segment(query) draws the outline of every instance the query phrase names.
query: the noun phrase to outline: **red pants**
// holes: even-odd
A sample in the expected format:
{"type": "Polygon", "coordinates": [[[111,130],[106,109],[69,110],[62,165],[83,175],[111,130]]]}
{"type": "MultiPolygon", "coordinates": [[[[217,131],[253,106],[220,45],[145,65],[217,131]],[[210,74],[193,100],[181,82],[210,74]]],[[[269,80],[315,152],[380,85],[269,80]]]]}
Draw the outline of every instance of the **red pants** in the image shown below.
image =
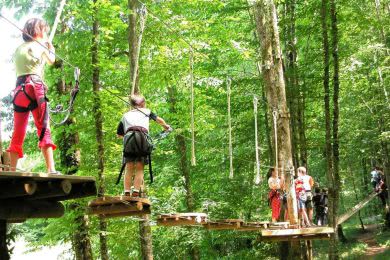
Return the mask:
{"type": "Polygon", "coordinates": [[[269,193],[270,204],[272,211],[272,218],[278,220],[280,215],[281,203],[280,198],[280,194],[279,192],[275,190],[271,190],[269,193]]]}
{"type": "MultiPolygon", "coordinates": [[[[51,134],[49,126],[49,123],[47,102],[45,98],[46,87],[42,81],[38,76],[33,75],[29,76],[23,76],[19,77],[14,92],[14,106],[26,107],[31,103],[31,99],[37,102],[38,106],[31,111],[33,115],[34,121],[36,127],[39,140],[38,144],[39,148],[48,147],[52,147],[54,151],[56,147],[51,138],[51,134]],[[25,92],[23,91],[21,86],[23,83],[25,92]]],[[[18,153],[19,158],[23,158],[23,144],[26,134],[30,111],[20,112],[14,111],[14,128],[12,137],[9,148],[6,150],[9,152],[13,152],[18,153]]]]}

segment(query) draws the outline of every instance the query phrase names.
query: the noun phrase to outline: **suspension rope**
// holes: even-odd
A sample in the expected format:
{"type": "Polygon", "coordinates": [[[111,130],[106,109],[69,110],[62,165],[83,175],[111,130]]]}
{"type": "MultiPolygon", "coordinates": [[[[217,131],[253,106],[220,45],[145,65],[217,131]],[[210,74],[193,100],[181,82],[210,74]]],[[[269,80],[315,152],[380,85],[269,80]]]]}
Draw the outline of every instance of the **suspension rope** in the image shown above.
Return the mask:
{"type": "Polygon", "coordinates": [[[253,100],[254,110],[254,114],[255,132],[255,146],[256,164],[256,171],[255,184],[258,185],[262,180],[260,172],[260,161],[259,152],[260,148],[258,142],[258,126],[257,122],[258,108],[258,99],[254,94],[253,100]]]}
{"type": "Polygon", "coordinates": [[[194,62],[193,51],[191,47],[190,49],[190,79],[191,99],[191,132],[192,138],[191,157],[191,164],[192,166],[196,166],[195,146],[195,132],[194,113],[194,77],[193,73],[194,67],[194,62]]]}
{"type": "MultiPolygon", "coordinates": [[[[275,152],[275,169],[278,169],[279,169],[278,158],[278,143],[277,138],[278,140],[277,127],[277,117],[278,113],[276,109],[274,109],[272,113],[273,117],[274,132],[275,152]]],[[[277,171],[277,177],[279,173],[278,174],[278,170],[277,171]]],[[[283,169],[282,170],[283,172],[283,169]]]]}
{"type": "Polygon", "coordinates": [[[228,127],[229,145],[229,155],[230,169],[229,178],[232,179],[233,177],[233,154],[232,137],[232,133],[231,114],[231,78],[227,78],[226,80],[227,88],[227,94],[228,112],[228,127]]]}
{"type": "Polygon", "coordinates": [[[138,38],[138,40],[136,48],[136,58],[133,71],[132,80],[132,86],[131,95],[134,95],[135,93],[136,84],[138,71],[139,66],[139,62],[140,52],[143,34],[144,33],[147,16],[148,13],[147,10],[146,6],[142,3],[141,9],[139,10],[140,16],[140,30],[138,38]]]}

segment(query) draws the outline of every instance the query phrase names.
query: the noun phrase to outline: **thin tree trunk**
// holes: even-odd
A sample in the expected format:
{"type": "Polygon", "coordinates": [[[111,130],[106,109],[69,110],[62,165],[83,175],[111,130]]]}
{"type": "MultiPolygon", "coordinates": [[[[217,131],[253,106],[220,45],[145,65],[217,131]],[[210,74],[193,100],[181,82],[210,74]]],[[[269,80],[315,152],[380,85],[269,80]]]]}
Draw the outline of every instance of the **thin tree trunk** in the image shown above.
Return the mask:
{"type": "MultiPolygon", "coordinates": [[[[79,143],[79,136],[77,132],[73,131],[69,132],[69,130],[75,122],[74,118],[71,115],[64,124],[65,127],[60,134],[60,140],[59,145],[61,165],[65,171],[66,174],[75,174],[78,170],[80,163],[80,150],[77,148],[79,143]]],[[[73,230],[72,237],[72,243],[76,258],[76,260],[88,260],[93,259],[92,249],[88,229],[88,216],[84,215],[82,210],[79,210],[80,206],[76,203],[72,203],[70,207],[76,214],[74,220],[77,228],[73,230]]],[[[60,79],[57,84],[57,90],[60,95],[65,95],[69,93],[71,86],[67,86],[64,79],[60,79]]],[[[64,72],[62,62],[59,66],[62,73],[64,72]]]]}
{"type": "Polygon", "coordinates": [[[10,257],[7,245],[7,221],[5,220],[0,220],[0,260],[9,260],[10,258],[10,257]]]}
{"type": "Polygon", "coordinates": [[[130,67],[129,72],[130,70],[129,77],[129,89],[131,94],[133,87],[133,83],[135,79],[135,83],[134,94],[140,94],[139,84],[138,83],[139,79],[138,66],[137,67],[138,61],[138,57],[137,52],[138,46],[137,25],[137,15],[136,8],[138,1],[136,0],[128,0],[128,9],[129,13],[128,18],[128,34],[129,56],[129,63],[130,67]]]}
{"type": "MultiPolygon", "coordinates": [[[[190,168],[188,163],[187,152],[187,148],[184,136],[180,135],[176,135],[175,137],[177,145],[178,154],[180,155],[179,167],[181,172],[184,179],[184,184],[186,192],[186,203],[188,212],[193,212],[195,209],[195,202],[192,190],[190,174],[190,168]]],[[[177,114],[176,105],[176,101],[175,97],[177,96],[176,88],[172,86],[168,88],[168,92],[170,103],[170,114],[177,114]]],[[[200,259],[200,254],[198,246],[194,246],[189,249],[191,259],[195,260],[200,259]]]]}
{"type": "MultiPolygon", "coordinates": [[[[101,109],[100,86],[100,74],[98,52],[99,28],[98,13],[97,0],[94,0],[93,20],[93,24],[92,33],[93,33],[91,50],[92,60],[92,81],[94,98],[93,107],[93,113],[95,120],[96,139],[98,146],[98,156],[97,160],[98,164],[98,196],[100,197],[104,196],[105,191],[104,174],[104,154],[103,131],[103,117],[101,109]]],[[[102,260],[109,260],[107,242],[107,224],[106,220],[99,216],[99,228],[100,250],[100,256],[102,260]]]]}
{"type": "MultiPolygon", "coordinates": [[[[330,222],[331,225],[338,230],[342,231],[341,226],[337,226],[337,217],[339,206],[340,194],[341,186],[340,182],[339,163],[339,139],[338,135],[339,129],[339,91],[340,87],[339,80],[339,69],[338,46],[338,36],[337,13],[337,8],[335,0],[330,0],[331,27],[332,43],[333,71],[333,139],[332,161],[333,163],[333,184],[332,182],[333,190],[332,195],[333,197],[333,201],[332,205],[333,209],[333,215],[331,215],[332,219],[330,222]]],[[[330,259],[339,259],[338,242],[338,236],[334,236],[331,241],[330,254],[330,259]]],[[[337,232],[337,233],[345,238],[343,232],[337,232]]]]}
{"type": "MultiPolygon", "coordinates": [[[[287,106],[284,77],[282,61],[282,55],[280,47],[277,19],[277,15],[275,6],[272,0],[258,0],[255,4],[254,12],[257,32],[261,46],[262,68],[262,72],[266,89],[267,100],[271,110],[277,112],[277,136],[273,137],[278,140],[277,154],[279,166],[282,170],[278,169],[278,172],[282,174],[286,171],[285,178],[285,184],[288,196],[287,200],[289,220],[291,224],[298,224],[298,218],[297,206],[294,183],[292,181],[294,171],[292,158],[290,130],[290,121],[287,106]]],[[[290,243],[289,258],[294,259],[300,257],[300,248],[299,243],[290,243]]]]}
{"type": "MultiPolygon", "coordinates": [[[[137,14],[136,9],[138,1],[136,0],[128,0],[128,9],[129,13],[128,20],[128,35],[129,57],[130,74],[129,75],[129,93],[132,94],[134,86],[134,94],[140,94],[139,81],[138,61],[138,57],[137,53],[138,45],[137,26],[137,14]],[[133,86],[133,82],[136,84],[133,86]]],[[[144,215],[144,221],[139,221],[140,242],[141,244],[142,258],[149,260],[153,258],[152,233],[149,220],[149,216],[144,215]]]]}

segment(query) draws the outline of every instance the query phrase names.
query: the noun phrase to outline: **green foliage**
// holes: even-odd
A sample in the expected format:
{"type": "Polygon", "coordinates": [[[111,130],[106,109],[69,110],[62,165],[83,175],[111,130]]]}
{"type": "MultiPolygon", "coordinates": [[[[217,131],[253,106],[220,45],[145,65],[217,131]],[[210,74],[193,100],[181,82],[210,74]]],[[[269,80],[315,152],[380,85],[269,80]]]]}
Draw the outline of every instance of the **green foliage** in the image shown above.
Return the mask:
{"type": "MultiPolygon", "coordinates": [[[[158,145],[153,157],[155,181],[149,188],[148,193],[153,203],[152,219],[160,213],[182,212],[186,210],[184,182],[178,161],[183,155],[178,150],[175,135],[185,136],[188,158],[190,158],[190,136],[189,47],[184,38],[194,47],[196,153],[198,166],[189,168],[196,211],[207,212],[212,219],[241,218],[247,221],[270,220],[270,212],[266,200],[267,194],[266,173],[274,158],[268,143],[270,133],[266,131],[266,124],[271,125],[265,101],[259,103],[259,134],[263,182],[258,186],[254,185],[255,148],[252,99],[254,94],[261,98],[263,91],[262,81],[256,66],[259,42],[254,35],[254,22],[250,15],[247,1],[206,1],[201,0],[145,1],[150,11],[143,39],[140,57],[140,86],[150,108],[172,125],[175,131],[158,145]],[[229,179],[226,88],[225,81],[227,76],[232,78],[232,107],[234,162],[235,178],[229,179]],[[169,114],[170,102],[167,91],[168,87],[176,87],[176,113],[169,114]]],[[[350,208],[371,191],[369,171],[372,164],[383,164],[389,139],[389,104],[385,92],[389,92],[389,28],[388,10],[381,9],[382,21],[376,19],[374,1],[338,1],[338,10],[340,41],[340,152],[342,184],[341,213],[350,208]],[[380,29],[385,30],[385,40],[381,38],[380,29]]],[[[128,106],[104,89],[108,89],[126,101],[129,93],[127,26],[127,1],[113,1],[99,0],[97,4],[99,24],[99,61],[105,154],[105,173],[106,194],[120,194],[123,188],[114,185],[121,162],[121,142],[116,136],[116,126],[128,106]]],[[[72,127],[53,126],[53,132],[58,141],[61,131],[78,132],[80,139],[81,165],[78,175],[97,176],[97,147],[93,107],[91,54],[93,1],[69,0],[63,14],[63,22],[54,41],[56,52],[81,69],[80,91],[73,112],[76,122],[72,127]]],[[[322,73],[323,69],[319,1],[296,1],[296,27],[298,82],[304,101],[304,113],[307,142],[309,172],[320,186],[326,186],[324,146],[325,136],[322,73]]],[[[257,235],[222,231],[214,232],[191,228],[168,228],[152,226],[155,259],[188,259],[190,248],[199,247],[202,259],[274,259],[278,254],[278,245],[256,242],[257,235]]],[[[32,245],[70,242],[72,233],[78,228],[74,220],[77,212],[68,210],[62,219],[29,221],[17,229],[32,245]]],[[[138,222],[130,217],[108,220],[108,238],[109,254],[112,259],[140,259],[138,222]]],[[[62,77],[68,84],[73,81],[73,69],[65,63],[63,73],[53,68],[47,69],[46,80],[52,105],[68,102],[68,97],[56,95],[55,84],[62,77]]],[[[290,25],[285,13],[285,1],[278,1],[281,41],[285,51],[287,42],[285,28],[290,25]]],[[[91,217],[89,230],[95,257],[99,250],[99,228],[97,218],[91,217]]],[[[35,1],[5,1],[0,7],[17,7],[21,15],[37,5],[35,1]]],[[[356,243],[342,248],[342,257],[354,257],[362,254],[366,245],[356,243]]],[[[49,23],[54,20],[57,1],[43,1],[46,8],[44,14],[49,23]]],[[[29,133],[25,145],[26,154],[36,152],[37,137],[35,133],[29,133]]],[[[378,200],[361,211],[364,218],[381,212],[378,200]]],[[[314,243],[315,255],[325,259],[327,241],[314,243]]],[[[161,131],[158,125],[151,125],[152,135],[161,131]]],[[[81,200],[79,205],[86,206],[87,200],[81,200]]],[[[61,121],[61,116],[54,116],[54,120],[61,121]]],[[[43,163],[34,169],[43,170],[43,163]]]]}

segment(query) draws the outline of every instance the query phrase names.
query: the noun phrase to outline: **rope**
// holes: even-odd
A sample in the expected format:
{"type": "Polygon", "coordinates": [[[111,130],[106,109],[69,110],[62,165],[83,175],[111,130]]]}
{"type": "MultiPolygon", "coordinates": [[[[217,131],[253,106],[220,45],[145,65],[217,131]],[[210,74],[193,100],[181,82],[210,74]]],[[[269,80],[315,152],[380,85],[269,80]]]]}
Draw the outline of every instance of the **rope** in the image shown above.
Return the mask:
{"type": "Polygon", "coordinates": [[[147,10],[145,5],[143,3],[139,12],[140,14],[140,29],[137,46],[136,51],[136,58],[133,71],[131,96],[132,95],[136,94],[135,93],[137,74],[139,66],[140,49],[141,47],[142,39],[145,27],[147,16],[147,10]]]}
{"type": "MultiPolygon", "coordinates": [[[[275,146],[275,169],[279,169],[278,160],[278,143],[277,138],[278,140],[277,129],[277,117],[278,113],[276,109],[274,109],[272,113],[273,117],[274,130],[275,146]]],[[[278,176],[278,171],[277,174],[278,176]]]]}
{"type": "Polygon", "coordinates": [[[53,41],[56,30],[61,16],[63,10],[66,2],[66,0],[62,0],[60,4],[59,8],[57,12],[56,17],[51,30],[49,38],[49,42],[51,42],[53,41]]]}
{"type": "Polygon", "coordinates": [[[255,145],[256,163],[256,171],[255,184],[258,185],[262,181],[260,173],[260,163],[259,152],[260,148],[258,142],[258,126],[257,122],[258,106],[258,99],[254,94],[253,101],[254,109],[254,113],[255,121],[254,119],[255,125],[255,145]]]}
{"type": "Polygon", "coordinates": [[[232,133],[231,114],[231,79],[229,78],[226,79],[227,89],[227,94],[228,112],[228,126],[229,144],[229,153],[230,171],[229,178],[232,179],[233,177],[233,156],[232,137],[232,133]]]}
{"type": "Polygon", "coordinates": [[[191,47],[190,49],[190,79],[191,99],[191,133],[192,137],[191,156],[191,164],[192,166],[196,166],[195,146],[195,132],[194,113],[194,82],[193,69],[194,69],[193,62],[194,64],[193,57],[193,51],[191,47]]]}

